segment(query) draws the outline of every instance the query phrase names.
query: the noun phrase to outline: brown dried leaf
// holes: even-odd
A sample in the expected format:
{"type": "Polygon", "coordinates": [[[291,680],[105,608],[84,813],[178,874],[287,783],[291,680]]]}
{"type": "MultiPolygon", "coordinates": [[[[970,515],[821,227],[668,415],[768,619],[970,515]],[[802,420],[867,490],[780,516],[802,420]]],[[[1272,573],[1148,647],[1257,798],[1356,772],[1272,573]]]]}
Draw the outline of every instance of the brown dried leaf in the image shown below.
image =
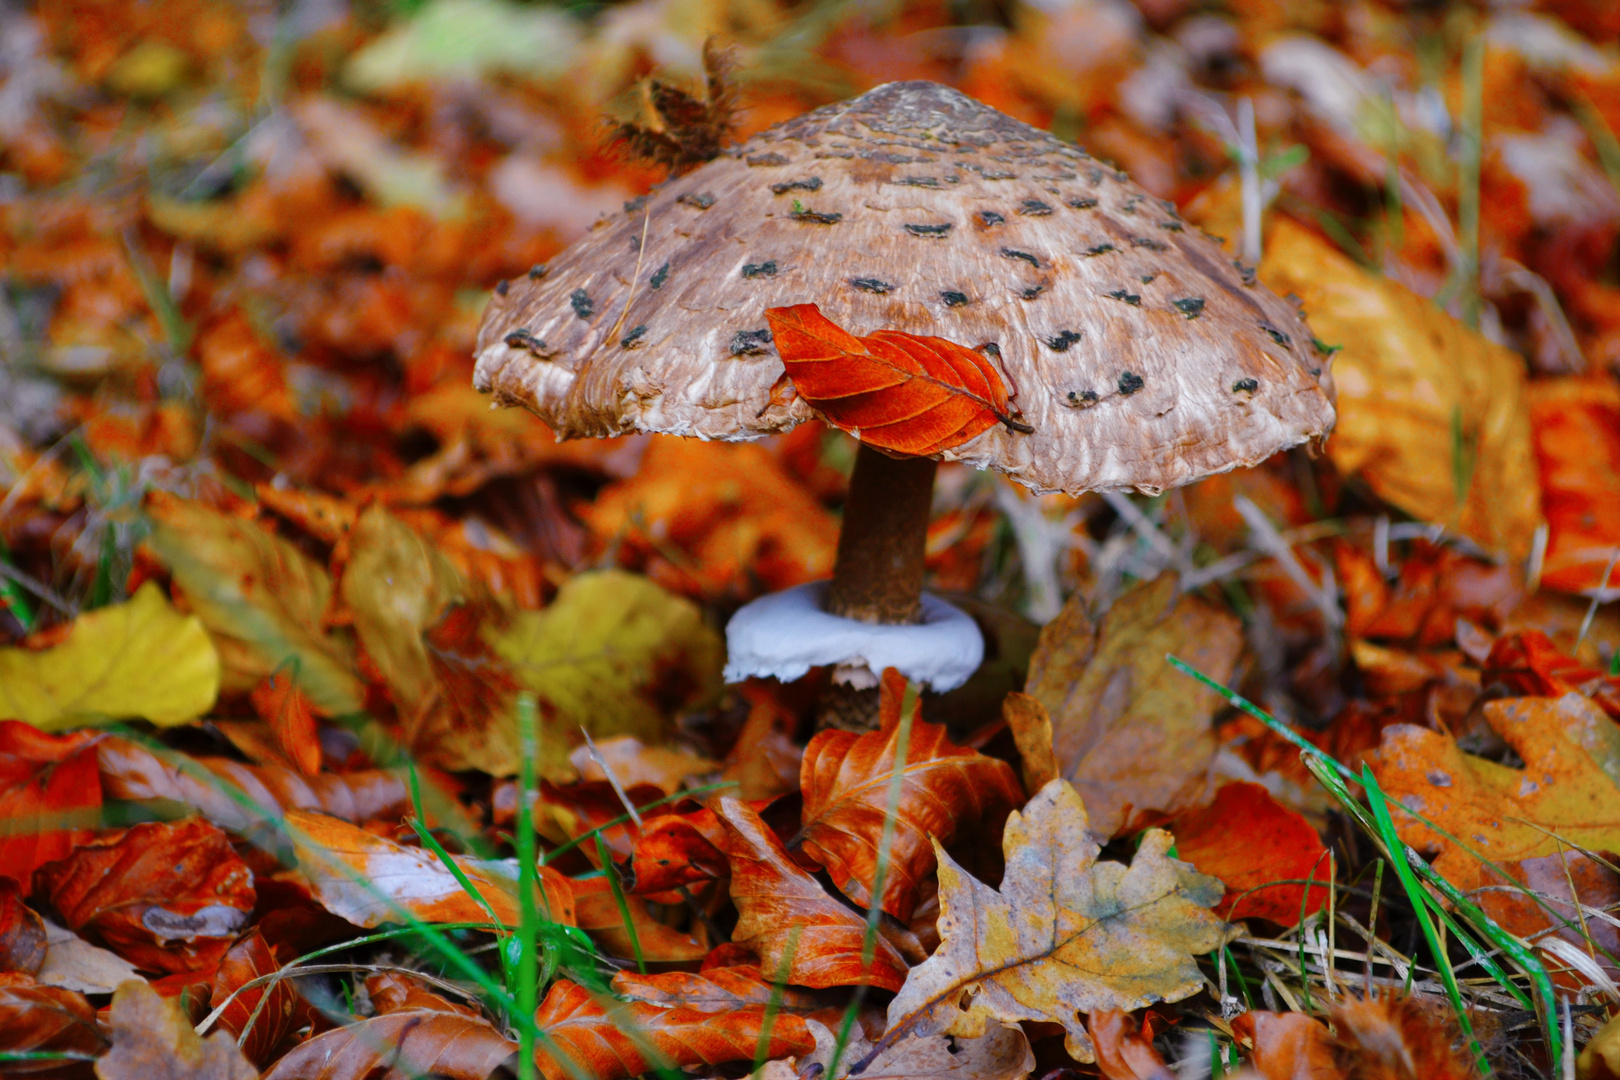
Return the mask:
{"type": "Polygon", "coordinates": [[[114,996],[110,1013],[111,1049],[97,1061],[95,1071],[100,1080],[257,1080],[258,1072],[246,1061],[229,1032],[216,1032],[204,1039],[199,1037],[175,1001],[165,999],[144,982],[129,982],[120,987],[114,996]]]}
{"type": "Polygon", "coordinates": [[[874,1057],[858,1075],[863,1080],[919,1080],[923,1078],[952,1077],[962,1080],[1021,1080],[1034,1070],[1037,1061],[1021,1028],[991,1021],[982,1035],[970,1038],[914,1037],[903,1039],[874,1057]]]}
{"type": "Polygon", "coordinates": [[[300,1019],[298,1011],[299,997],[293,983],[286,978],[235,993],[250,981],[276,972],[280,965],[259,929],[255,928],[236,942],[225,954],[214,974],[211,985],[213,1007],[225,1004],[217,1025],[238,1040],[244,1056],[257,1065],[263,1065],[282,1040],[295,1029],[300,1019]],[[240,1039],[245,1029],[248,1033],[245,1040],[240,1039]],[[251,1017],[253,1026],[247,1029],[251,1017]]]}
{"type": "Polygon", "coordinates": [[[96,746],[102,781],[111,797],[132,801],[166,801],[190,806],[220,827],[237,834],[251,834],[266,816],[274,820],[293,810],[319,811],[354,823],[399,816],[410,803],[404,778],[397,771],[371,770],[303,776],[291,769],[272,764],[251,765],[223,757],[192,757],[188,760],[213,774],[212,783],[166,762],[139,745],[109,735],[96,746]],[[261,814],[241,805],[241,798],[253,803],[261,814]]]}
{"type": "Polygon", "coordinates": [[[774,974],[786,970],[788,982],[813,987],[868,985],[895,991],[905,981],[907,968],[899,953],[882,935],[878,937],[870,967],[861,963],[866,921],[827,893],[815,879],[792,861],[777,838],[754,811],[735,798],[721,798],[716,805],[724,829],[719,846],[731,862],[731,895],[740,915],[732,940],[757,952],[763,971],[774,974]]]}
{"type": "Polygon", "coordinates": [[[19,972],[33,975],[39,972],[45,960],[47,945],[46,929],[42,918],[25,904],[16,882],[9,878],[0,877],[0,972],[19,972]]]}
{"type": "MultiPolygon", "coordinates": [[[[36,984],[32,978],[21,974],[0,974],[0,1046],[10,1051],[72,1053],[98,1055],[105,1051],[108,1042],[97,1027],[95,1010],[82,994],[64,989],[36,984]]],[[[5,1075],[55,1079],[86,1075],[86,1066],[55,1061],[9,1062],[5,1067],[5,1075]]]]}
{"type": "Polygon", "coordinates": [[[1255,1010],[1241,1014],[1232,1020],[1232,1030],[1249,1051],[1250,1064],[1263,1080],[1343,1080],[1345,1074],[1335,1065],[1332,1036],[1321,1021],[1302,1013],[1278,1013],[1255,1010]]]}
{"type": "Polygon", "coordinates": [[[1085,614],[1083,597],[1076,592],[1058,618],[1044,629],[1031,662],[1025,691],[1050,713],[1058,773],[1079,789],[1098,835],[1109,837],[1186,809],[1200,794],[1217,747],[1210,722],[1221,701],[1218,695],[1170,668],[1164,657],[1173,653],[1219,683],[1229,681],[1243,647],[1241,624],[1232,616],[1192,594],[1179,595],[1176,576],[1166,574],[1119,597],[1094,630],[1085,614]]]}
{"type": "Polygon", "coordinates": [[[941,945],[934,955],[915,969],[888,1008],[889,1031],[880,1049],[907,1033],[976,1036],[992,1017],[1011,1024],[1026,1019],[1063,1024],[1067,1053],[1084,1063],[1095,1059],[1091,1042],[1076,1013],[1109,1009],[1130,1010],[1159,1001],[1175,1001],[1201,990],[1204,981],[1193,958],[1224,943],[1228,929],[1208,910],[1221,898],[1222,884],[1167,856],[1173,838],[1158,829],[1147,832],[1130,866],[1095,861],[1100,847],[1087,828],[1086,808],[1072,785],[1056,779],[1008,820],[1003,839],[1007,868],[999,892],[968,876],[948,855],[940,851],[941,945]],[[960,1004],[968,991],[974,992],[966,1009],[960,1004]]]}
{"type": "MultiPolygon", "coordinates": [[[[863,734],[831,730],[818,733],[808,744],[802,761],[803,825],[793,843],[826,869],[843,892],[861,906],[871,906],[879,848],[889,808],[890,788],[899,755],[900,714],[906,679],[891,668],[884,672],[880,694],[881,729],[863,734]]],[[[935,870],[933,839],[948,845],[964,823],[982,829],[986,835],[997,835],[1008,811],[1025,801],[1022,789],[1007,763],[951,743],[944,727],[921,720],[920,715],[911,724],[882,900],[883,909],[904,923],[917,904],[920,882],[935,870]]]]}
{"type": "Polygon", "coordinates": [[[650,963],[688,963],[701,960],[709,949],[691,935],[655,919],[642,896],[626,895],[623,899],[636,935],[634,944],[606,876],[572,882],[576,923],[610,954],[627,959],[636,957],[638,947],[642,959],[650,963]]]}
{"type": "MultiPolygon", "coordinates": [[[[554,985],[534,1017],[551,1041],[536,1049],[536,1062],[547,1080],[572,1080],[576,1069],[597,1080],[609,1080],[641,1074],[658,1065],[682,1067],[753,1059],[759,1047],[768,1007],[750,1004],[721,1014],[679,1006],[665,1009],[642,1001],[618,1002],[608,997],[594,997],[586,989],[564,980],[554,985]]],[[[764,1055],[770,1058],[806,1053],[816,1045],[803,1019],[788,1013],[776,1013],[764,1055]]]]}
{"type": "Polygon", "coordinates": [[[1097,1064],[1105,1080],[1175,1080],[1175,1076],[1129,1013],[1115,1008],[1091,1013],[1087,1019],[1087,1027],[1096,1051],[1097,1064]]]}
{"type": "MultiPolygon", "coordinates": [[[[777,989],[765,980],[757,965],[733,965],[707,968],[700,973],[673,972],[645,975],[626,971],[615,974],[612,985],[614,992],[622,996],[667,1008],[680,1007],[711,1013],[731,1012],[746,1007],[768,1005],[777,989]]],[[[820,998],[810,992],[783,987],[778,1008],[790,1012],[814,1011],[822,1006],[820,998]]]]}
{"type": "Polygon", "coordinates": [[[264,1080],[411,1080],[432,1076],[455,1080],[486,1080],[519,1049],[487,1020],[414,986],[370,979],[366,986],[381,1015],[319,1034],[294,1048],[279,1060],[264,1080]]]}
{"type": "Polygon", "coordinates": [[[198,971],[215,965],[251,915],[256,897],[252,874],[220,829],[199,817],[175,822],[148,822],[102,836],[78,847],[71,855],[40,870],[40,883],[51,903],[74,931],[88,931],[140,969],[163,972],[198,971]]]}

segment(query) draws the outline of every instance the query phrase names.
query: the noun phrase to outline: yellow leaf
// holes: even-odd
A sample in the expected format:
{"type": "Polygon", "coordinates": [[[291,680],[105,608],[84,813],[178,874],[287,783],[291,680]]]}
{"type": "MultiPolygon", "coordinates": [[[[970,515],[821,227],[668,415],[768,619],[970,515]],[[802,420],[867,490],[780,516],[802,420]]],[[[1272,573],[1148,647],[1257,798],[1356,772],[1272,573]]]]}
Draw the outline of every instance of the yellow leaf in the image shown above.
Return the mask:
{"type": "Polygon", "coordinates": [[[633,735],[651,744],[665,736],[670,717],[719,696],[724,652],[720,635],[705,623],[698,606],[639,576],[616,569],[579,575],[562,587],[551,606],[542,611],[516,613],[508,627],[485,633],[493,649],[510,663],[518,681],[538,695],[544,714],[569,734],[583,726],[595,737],[633,735]]]}
{"type": "Polygon", "coordinates": [[[361,711],[364,689],[354,672],[347,642],[320,629],[332,589],[326,569],[290,544],[249,521],[182,499],[154,497],[146,508],[156,524],[148,545],[170,569],[175,581],[219,648],[225,689],[246,691],[275,670],[290,670],[300,688],[320,712],[330,716],[361,711]]]}
{"type": "Polygon", "coordinates": [[[143,718],[165,727],[193,720],[211,707],[220,689],[220,659],[199,619],[178,613],[156,584],[148,582],[129,601],[80,615],[65,642],[39,652],[18,648],[0,649],[0,717],[21,719],[46,732],[131,718],[143,718]]]}
{"type": "Polygon", "coordinates": [[[1225,892],[1221,882],[1167,856],[1173,838],[1166,831],[1148,830],[1130,866],[1095,860],[1101,848],[1087,827],[1086,808],[1075,789],[1062,779],[1050,781],[1023,811],[1010,816],[1003,837],[1006,871],[999,891],[979,882],[938,849],[941,943],[932,957],[912,970],[887,1012],[889,1031],[878,1047],[883,1049],[905,1036],[943,1034],[972,1038],[983,1034],[991,1020],[1056,1022],[1066,1028],[1065,1050],[1080,1062],[1094,1061],[1093,1046],[1077,1013],[1109,1009],[1131,1010],[1159,1001],[1176,1001],[1198,992],[1205,984],[1193,957],[1214,950],[1227,940],[1227,927],[1209,910],[1225,892]]]}
{"type": "Polygon", "coordinates": [[[1541,521],[1539,481],[1533,451],[1523,364],[1515,354],[1463,326],[1430,301],[1395,282],[1363,270],[1327,242],[1280,216],[1269,239],[1259,276],[1274,292],[1301,296],[1313,333],[1323,342],[1341,347],[1332,360],[1340,418],[1326,451],[1345,475],[1359,476],[1376,495],[1418,518],[1457,529],[1486,545],[1523,558],[1541,521]]]}
{"type": "Polygon", "coordinates": [[[1571,848],[1592,851],[1620,851],[1620,788],[1598,754],[1613,743],[1612,724],[1590,700],[1572,693],[1562,698],[1521,698],[1487,702],[1481,711],[1486,722],[1525,762],[1521,770],[1464,753],[1450,736],[1405,723],[1386,728],[1373,765],[1374,774],[1385,790],[1396,829],[1406,844],[1436,854],[1434,868],[1464,891],[1506,883],[1481,860],[1505,867],[1525,859],[1554,855],[1571,848]],[[1421,814],[1436,826],[1430,827],[1402,809],[1421,814]],[[1589,731],[1603,732],[1607,738],[1589,736],[1589,731]]]}

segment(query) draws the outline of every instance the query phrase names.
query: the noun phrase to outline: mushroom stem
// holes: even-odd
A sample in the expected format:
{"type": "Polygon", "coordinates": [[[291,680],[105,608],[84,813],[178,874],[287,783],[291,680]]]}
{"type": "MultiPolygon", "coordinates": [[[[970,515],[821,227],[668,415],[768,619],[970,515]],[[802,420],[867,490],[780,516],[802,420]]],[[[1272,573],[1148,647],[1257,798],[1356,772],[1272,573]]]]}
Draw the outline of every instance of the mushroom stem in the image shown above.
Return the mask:
{"type": "Polygon", "coordinates": [[[869,623],[897,625],[920,621],[925,549],[937,462],[929,458],[893,458],[863,443],[858,448],[826,603],[828,613],[869,623]]]}

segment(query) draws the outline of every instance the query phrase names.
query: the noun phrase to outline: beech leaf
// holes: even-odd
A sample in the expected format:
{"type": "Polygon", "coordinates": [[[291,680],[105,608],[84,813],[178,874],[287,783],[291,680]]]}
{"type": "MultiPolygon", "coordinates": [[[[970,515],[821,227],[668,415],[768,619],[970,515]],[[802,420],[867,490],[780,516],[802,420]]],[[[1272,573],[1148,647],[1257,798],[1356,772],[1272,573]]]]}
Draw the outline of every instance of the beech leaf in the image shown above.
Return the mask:
{"type": "Polygon", "coordinates": [[[34,870],[69,854],[74,847],[93,836],[93,828],[99,824],[102,793],[97,776],[96,734],[87,730],[53,737],[19,720],[0,720],[0,821],[9,826],[0,832],[0,875],[16,879],[22,892],[29,893],[34,870]]]}
{"type": "MultiPolygon", "coordinates": [[[[861,734],[832,730],[820,732],[809,742],[802,761],[803,825],[797,838],[806,854],[827,869],[840,889],[859,905],[869,906],[898,753],[899,719],[905,679],[890,668],[881,681],[881,730],[861,734]]],[[[990,836],[998,833],[1007,812],[1023,802],[1023,792],[1008,763],[951,743],[944,727],[917,718],[910,729],[882,902],[883,909],[903,922],[912,917],[921,884],[936,868],[932,838],[948,845],[964,823],[982,827],[990,836]]]]}
{"type": "Polygon", "coordinates": [[[762,970],[774,974],[787,971],[787,982],[818,988],[853,985],[870,985],[890,990],[898,989],[906,978],[907,965],[892,945],[879,935],[870,967],[861,961],[867,921],[826,892],[814,878],[791,860],[781,843],[756,812],[735,798],[720,798],[717,809],[724,827],[719,846],[731,862],[731,895],[740,915],[731,940],[758,953],[762,970]]]}
{"type": "Polygon", "coordinates": [[[970,876],[940,849],[940,946],[933,956],[913,970],[888,1009],[889,1032],[878,1046],[880,1051],[909,1033],[978,1036],[992,1018],[1008,1023],[1032,1020],[1062,1024],[1067,1052],[1082,1063],[1094,1060],[1093,1046],[1076,1013],[1109,1009],[1132,1010],[1155,1002],[1181,1000],[1205,985],[1193,957],[1215,949],[1227,940],[1227,927],[1209,910],[1222,897],[1222,884],[1167,855],[1173,838],[1161,830],[1147,830],[1131,864],[1095,861],[1101,848],[1088,829],[1086,809],[1075,789],[1060,778],[1047,784],[1022,811],[1009,816],[1003,839],[1007,868],[999,892],[970,876]],[[960,1004],[972,992],[970,1005],[960,1004]]]}
{"type": "MultiPolygon", "coordinates": [[[[491,913],[466,892],[455,875],[429,850],[405,846],[328,815],[294,811],[286,815],[299,865],[319,903],[333,914],[365,928],[400,921],[400,908],[423,922],[487,922],[491,913]]],[[[455,855],[451,856],[503,924],[516,925],[520,921],[515,860],[488,862],[455,855]]],[[[573,925],[575,920],[571,881],[550,867],[539,867],[540,914],[553,922],[573,925]]]]}
{"type": "Polygon", "coordinates": [[[128,601],[85,613],[76,619],[65,641],[47,649],[0,648],[0,717],[19,719],[45,731],[141,717],[163,727],[192,721],[212,706],[220,690],[220,659],[200,621],[175,610],[156,583],[147,582],[128,601]]]}
{"type": "MultiPolygon", "coordinates": [[[[96,1010],[81,993],[36,982],[22,973],[0,973],[0,1047],[13,1052],[99,1054],[105,1050],[107,1043],[97,1024],[96,1010]]],[[[37,1073],[47,1076],[62,1075],[48,1071],[53,1063],[38,1063],[34,1069],[23,1063],[11,1063],[4,1068],[7,1077],[37,1073]]]]}
{"type": "Polygon", "coordinates": [[[828,422],[872,446],[908,455],[929,455],[963,444],[1000,422],[1017,431],[1032,430],[1012,418],[1002,377],[983,355],[946,339],[882,330],[863,338],[849,333],[822,315],[814,303],[765,310],[776,348],[795,391],[828,422]]]}
{"type": "MultiPolygon", "coordinates": [[[[595,1080],[609,1080],[638,1075],[660,1065],[679,1067],[752,1060],[759,1049],[768,1005],[742,1005],[727,1012],[709,1012],[683,1006],[664,1008],[642,1001],[621,1002],[597,996],[569,981],[555,983],[534,1017],[551,1042],[536,1049],[536,1063],[547,1080],[572,1080],[581,1072],[595,1080]]],[[[771,1058],[807,1053],[816,1045],[803,1018],[785,1012],[775,1012],[765,1052],[771,1058]]]]}

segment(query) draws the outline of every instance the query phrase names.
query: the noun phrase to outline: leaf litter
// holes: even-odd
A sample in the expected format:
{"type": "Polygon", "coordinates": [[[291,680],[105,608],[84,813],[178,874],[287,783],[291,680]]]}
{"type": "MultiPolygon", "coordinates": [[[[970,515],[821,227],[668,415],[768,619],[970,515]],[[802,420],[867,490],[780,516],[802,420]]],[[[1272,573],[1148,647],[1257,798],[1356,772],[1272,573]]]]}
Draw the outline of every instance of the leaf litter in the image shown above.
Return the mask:
{"type": "MultiPolygon", "coordinates": [[[[48,1076],[623,1076],[677,1067],[712,1076],[1063,1076],[1089,1059],[1104,1076],[1610,1076],[1620,973],[1616,828],[1620,439],[1616,29],[1600,4],[1423,13],[1357,0],[1340,13],[1281,5],[1014,5],[995,17],[907,2],[889,22],[823,6],[696,3],[584,9],[445,0],[323,16],[196,0],[0,12],[0,911],[0,1072],[48,1076]],[[1075,257],[1120,260],[1200,226],[1225,236],[1240,275],[1297,299],[1339,390],[1339,426],[1318,458],[1299,452],[1171,494],[1010,497],[986,477],[943,464],[926,556],[932,585],[964,596],[989,635],[985,673],[954,695],[925,696],[900,746],[901,681],[888,677],[877,732],[813,731],[818,684],[720,686],[721,625],[737,604],[829,573],[852,454],[842,428],[902,452],[947,448],[1002,422],[1043,388],[1005,385],[988,342],[894,334],[883,314],[930,265],[884,268],[859,339],[792,292],[793,255],[759,251],[792,385],[824,419],[751,445],[640,437],[567,442],[468,388],[479,306],[664,177],[769,124],[891,78],[936,78],[1112,161],[1146,187],[1139,237],[1086,236],[1075,257]],[[1167,652],[1261,707],[1250,711],[1167,665],[1167,652]],[[1030,889],[1040,874],[1078,895],[1059,910],[1030,889]],[[740,47],[729,63],[705,38],[716,24],[740,47]],[[518,715],[533,707],[539,745],[526,748],[518,715]],[[605,115],[632,152],[602,147],[605,115]]],[[[988,230],[1024,214],[1069,214],[1084,234],[1088,199],[1054,206],[1032,178],[972,221],[988,230]]],[[[1038,313],[1042,292],[940,281],[929,298],[1038,313]]],[[[948,183],[927,161],[893,162],[892,189],[948,183]]],[[[1132,273],[1119,286],[1148,312],[1163,281],[1132,273]]],[[[651,265],[652,288],[685,289],[680,267],[651,265]]]]}

